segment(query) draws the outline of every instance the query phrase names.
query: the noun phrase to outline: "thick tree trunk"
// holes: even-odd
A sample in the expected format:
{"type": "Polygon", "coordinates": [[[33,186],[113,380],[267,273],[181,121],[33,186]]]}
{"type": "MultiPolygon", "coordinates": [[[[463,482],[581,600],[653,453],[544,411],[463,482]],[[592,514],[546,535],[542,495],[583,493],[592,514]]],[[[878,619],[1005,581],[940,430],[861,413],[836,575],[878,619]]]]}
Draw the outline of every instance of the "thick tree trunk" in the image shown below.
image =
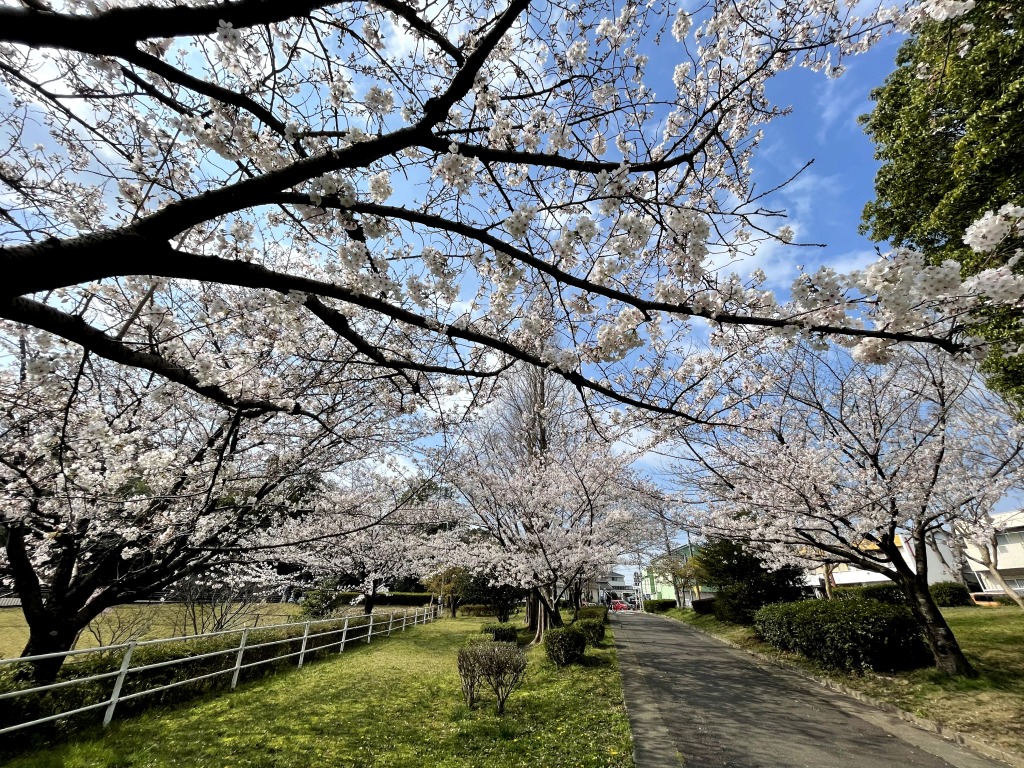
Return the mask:
{"type": "Polygon", "coordinates": [[[540,588],[534,588],[531,592],[531,598],[535,598],[535,605],[530,628],[534,633],[533,644],[542,642],[544,634],[548,629],[563,626],[563,621],[556,602],[549,596],[545,595],[540,588]]]}
{"type": "Polygon", "coordinates": [[[952,631],[932,597],[928,589],[928,585],[918,578],[903,580],[902,586],[908,597],[911,610],[924,630],[935,661],[935,667],[939,672],[952,676],[976,677],[977,673],[965,657],[952,631]]]}
{"type": "Polygon", "coordinates": [[[989,574],[992,579],[1004,592],[1008,596],[1024,611],[1024,600],[1005,580],[999,571],[997,566],[990,562],[987,567],[989,574]]]}
{"type": "MultiPolygon", "coordinates": [[[[59,653],[71,650],[79,634],[86,626],[48,617],[47,619],[34,621],[30,626],[30,635],[21,657],[59,653]]],[[[54,682],[65,660],[65,656],[61,655],[53,658],[30,662],[32,680],[36,683],[42,685],[54,682]]]]}

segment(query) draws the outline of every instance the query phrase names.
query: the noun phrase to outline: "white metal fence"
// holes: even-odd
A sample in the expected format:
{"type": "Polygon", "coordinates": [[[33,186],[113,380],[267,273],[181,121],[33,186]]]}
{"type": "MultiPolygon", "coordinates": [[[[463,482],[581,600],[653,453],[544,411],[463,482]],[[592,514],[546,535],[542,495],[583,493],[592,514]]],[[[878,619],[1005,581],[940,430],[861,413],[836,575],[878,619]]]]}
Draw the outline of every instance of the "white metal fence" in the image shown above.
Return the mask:
{"type": "Polygon", "coordinates": [[[107,672],[61,680],[52,684],[0,692],[0,707],[7,707],[11,699],[112,680],[109,697],[75,708],[0,727],[1,735],[95,710],[103,710],[103,726],[110,724],[119,703],[154,694],[183,685],[230,674],[230,690],[235,688],[244,670],[290,658],[296,658],[299,669],[311,655],[319,651],[343,653],[347,643],[370,643],[373,637],[398,631],[436,620],[440,614],[440,606],[432,605],[425,608],[339,619],[316,620],[144,641],[137,641],[101,647],[9,659],[0,659],[0,671],[11,665],[22,665],[62,657],[84,658],[89,655],[121,653],[120,662],[107,672]],[[122,694],[125,683],[131,675],[222,656],[228,662],[214,670],[154,687],[122,694]],[[156,647],[162,644],[201,641],[219,637],[225,639],[236,634],[239,640],[212,651],[132,667],[133,656],[138,649],[156,647]],[[264,649],[297,642],[300,649],[269,656],[246,662],[246,653],[264,649]],[[248,640],[253,633],[268,634],[273,631],[284,633],[284,637],[253,643],[248,640]],[[289,634],[289,630],[302,628],[302,634],[289,634]]]}

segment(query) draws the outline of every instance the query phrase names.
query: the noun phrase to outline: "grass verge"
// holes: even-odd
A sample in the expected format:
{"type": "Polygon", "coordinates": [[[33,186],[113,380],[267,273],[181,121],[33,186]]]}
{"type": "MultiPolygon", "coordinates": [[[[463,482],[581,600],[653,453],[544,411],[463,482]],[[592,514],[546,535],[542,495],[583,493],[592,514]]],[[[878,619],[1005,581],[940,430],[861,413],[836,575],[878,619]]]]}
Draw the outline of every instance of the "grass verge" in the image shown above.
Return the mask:
{"type": "Polygon", "coordinates": [[[480,630],[481,619],[446,619],[376,645],[301,670],[244,686],[234,693],[201,700],[186,708],[154,711],[81,737],[74,742],[23,755],[8,762],[8,768],[162,768],[166,766],[268,768],[305,768],[312,765],[373,767],[434,766],[440,768],[589,767],[628,768],[632,765],[632,745],[612,643],[588,651],[587,664],[562,670],[554,669],[538,647],[530,650],[526,683],[510,697],[504,717],[495,715],[493,697],[487,694],[472,712],[464,705],[455,664],[457,649],[480,630]]]}
{"type": "Polygon", "coordinates": [[[889,674],[847,674],[824,669],[798,654],[783,652],[759,640],[750,627],[719,622],[712,616],[700,616],[689,610],[674,609],[665,614],[744,647],[796,666],[817,676],[827,678],[922,717],[941,723],[1024,757],[1024,613],[1015,607],[961,608],[942,609],[944,614],[967,657],[979,672],[978,679],[945,678],[931,669],[889,674]]]}

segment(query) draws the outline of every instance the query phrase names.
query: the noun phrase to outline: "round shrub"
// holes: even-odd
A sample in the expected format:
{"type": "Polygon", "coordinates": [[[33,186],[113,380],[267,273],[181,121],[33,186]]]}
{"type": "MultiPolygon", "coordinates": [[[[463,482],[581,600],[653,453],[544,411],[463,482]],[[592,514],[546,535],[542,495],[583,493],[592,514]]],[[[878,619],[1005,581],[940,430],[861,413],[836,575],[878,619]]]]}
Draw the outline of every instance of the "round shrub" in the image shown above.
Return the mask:
{"type": "Polygon", "coordinates": [[[577,619],[596,619],[606,624],[610,623],[609,614],[609,610],[607,606],[586,606],[580,608],[577,614],[577,619]]]}
{"type": "Polygon", "coordinates": [[[563,667],[582,659],[586,644],[586,638],[582,631],[573,626],[548,629],[544,635],[544,645],[547,656],[556,666],[563,667]]]}
{"type": "Polygon", "coordinates": [[[652,613],[664,613],[672,609],[677,607],[676,601],[672,599],[653,599],[643,601],[643,607],[644,611],[652,613]]]}
{"type": "Polygon", "coordinates": [[[907,602],[906,595],[900,586],[892,582],[883,582],[881,583],[869,584],[859,588],[859,597],[866,600],[870,600],[893,605],[905,605],[907,602]]]}
{"type": "Polygon", "coordinates": [[[755,616],[754,629],[763,640],[778,648],[803,654],[826,667],[848,671],[908,669],[927,665],[931,659],[919,625],[907,607],[860,599],[831,601],[813,600],[771,605],[760,609],[755,616]]]}
{"type": "Polygon", "coordinates": [[[714,612],[714,606],[716,601],[716,597],[707,597],[709,598],[704,598],[693,600],[691,604],[693,611],[699,615],[712,615],[714,612]]]}
{"type": "Polygon", "coordinates": [[[928,587],[932,597],[938,606],[943,607],[962,607],[974,605],[968,589],[965,585],[955,582],[939,582],[928,587]]]}
{"type": "Polygon", "coordinates": [[[481,626],[481,632],[490,635],[493,641],[500,642],[507,642],[516,643],[518,638],[516,627],[510,623],[491,623],[481,626]]]}
{"type": "Polygon", "coordinates": [[[588,645],[595,646],[604,640],[605,636],[605,624],[599,619],[580,619],[571,626],[577,628],[583,634],[588,645]]]}

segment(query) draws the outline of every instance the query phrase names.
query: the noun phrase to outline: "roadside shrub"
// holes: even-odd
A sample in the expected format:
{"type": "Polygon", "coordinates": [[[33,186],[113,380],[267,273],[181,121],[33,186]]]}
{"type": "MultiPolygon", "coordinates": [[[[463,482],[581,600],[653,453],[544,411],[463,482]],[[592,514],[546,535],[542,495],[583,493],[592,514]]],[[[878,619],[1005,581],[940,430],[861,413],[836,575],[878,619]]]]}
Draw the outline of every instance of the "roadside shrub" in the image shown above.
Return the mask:
{"type": "Polygon", "coordinates": [[[893,605],[905,605],[907,601],[905,593],[897,584],[890,582],[882,582],[884,583],[869,584],[859,588],[859,597],[866,600],[870,600],[893,605]]]}
{"type": "Polygon", "coordinates": [[[586,638],[582,631],[573,626],[548,629],[544,635],[544,645],[547,656],[556,666],[563,667],[582,659],[586,644],[586,638]]]}
{"type": "Polygon", "coordinates": [[[509,642],[513,643],[517,642],[517,629],[513,624],[507,623],[490,623],[481,626],[481,632],[490,635],[492,640],[498,642],[509,642]]]}
{"type": "Polygon", "coordinates": [[[712,615],[714,612],[714,605],[716,601],[716,597],[710,597],[693,600],[691,603],[691,607],[696,614],[700,615],[712,615]]]}
{"type": "Polygon", "coordinates": [[[609,614],[609,610],[607,606],[587,606],[579,609],[577,616],[578,619],[596,619],[605,624],[610,623],[609,614]]]}
{"type": "Polygon", "coordinates": [[[957,582],[939,582],[928,587],[932,597],[938,606],[943,607],[956,607],[973,606],[974,603],[966,586],[957,582]]]}
{"type": "Polygon", "coordinates": [[[760,609],[755,616],[754,629],[763,640],[780,649],[800,653],[829,668],[860,672],[866,670],[888,671],[926,666],[931,658],[919,626],[907,607],[862,599],[848,600],[835,601],[813,600],[771,605],[760,609]]]}
{"type": "Polygon", "coordinates": [[[461,616],[467,617],[472,617],[493,616],[495,613],[494,609],[488,606],[480,604],[467,604],[459,607],[458,611],[461,616]]]}
{"type": "Polygon", "coordinates": [[[677,607],[676,601],[672,599],[653,599],[643,601],[643,607],[644,611],[652,613],[665,613],[673,608],[677,607]]]}
{"type": "Polygon", "coordinates": [[[603,641],[605,637],[606,631],[605,625],[602,620],[594,618],[588,619],[578,619],[572,626],[578,629],[583,634],[588,645],[595,646],[603,641]]]}

